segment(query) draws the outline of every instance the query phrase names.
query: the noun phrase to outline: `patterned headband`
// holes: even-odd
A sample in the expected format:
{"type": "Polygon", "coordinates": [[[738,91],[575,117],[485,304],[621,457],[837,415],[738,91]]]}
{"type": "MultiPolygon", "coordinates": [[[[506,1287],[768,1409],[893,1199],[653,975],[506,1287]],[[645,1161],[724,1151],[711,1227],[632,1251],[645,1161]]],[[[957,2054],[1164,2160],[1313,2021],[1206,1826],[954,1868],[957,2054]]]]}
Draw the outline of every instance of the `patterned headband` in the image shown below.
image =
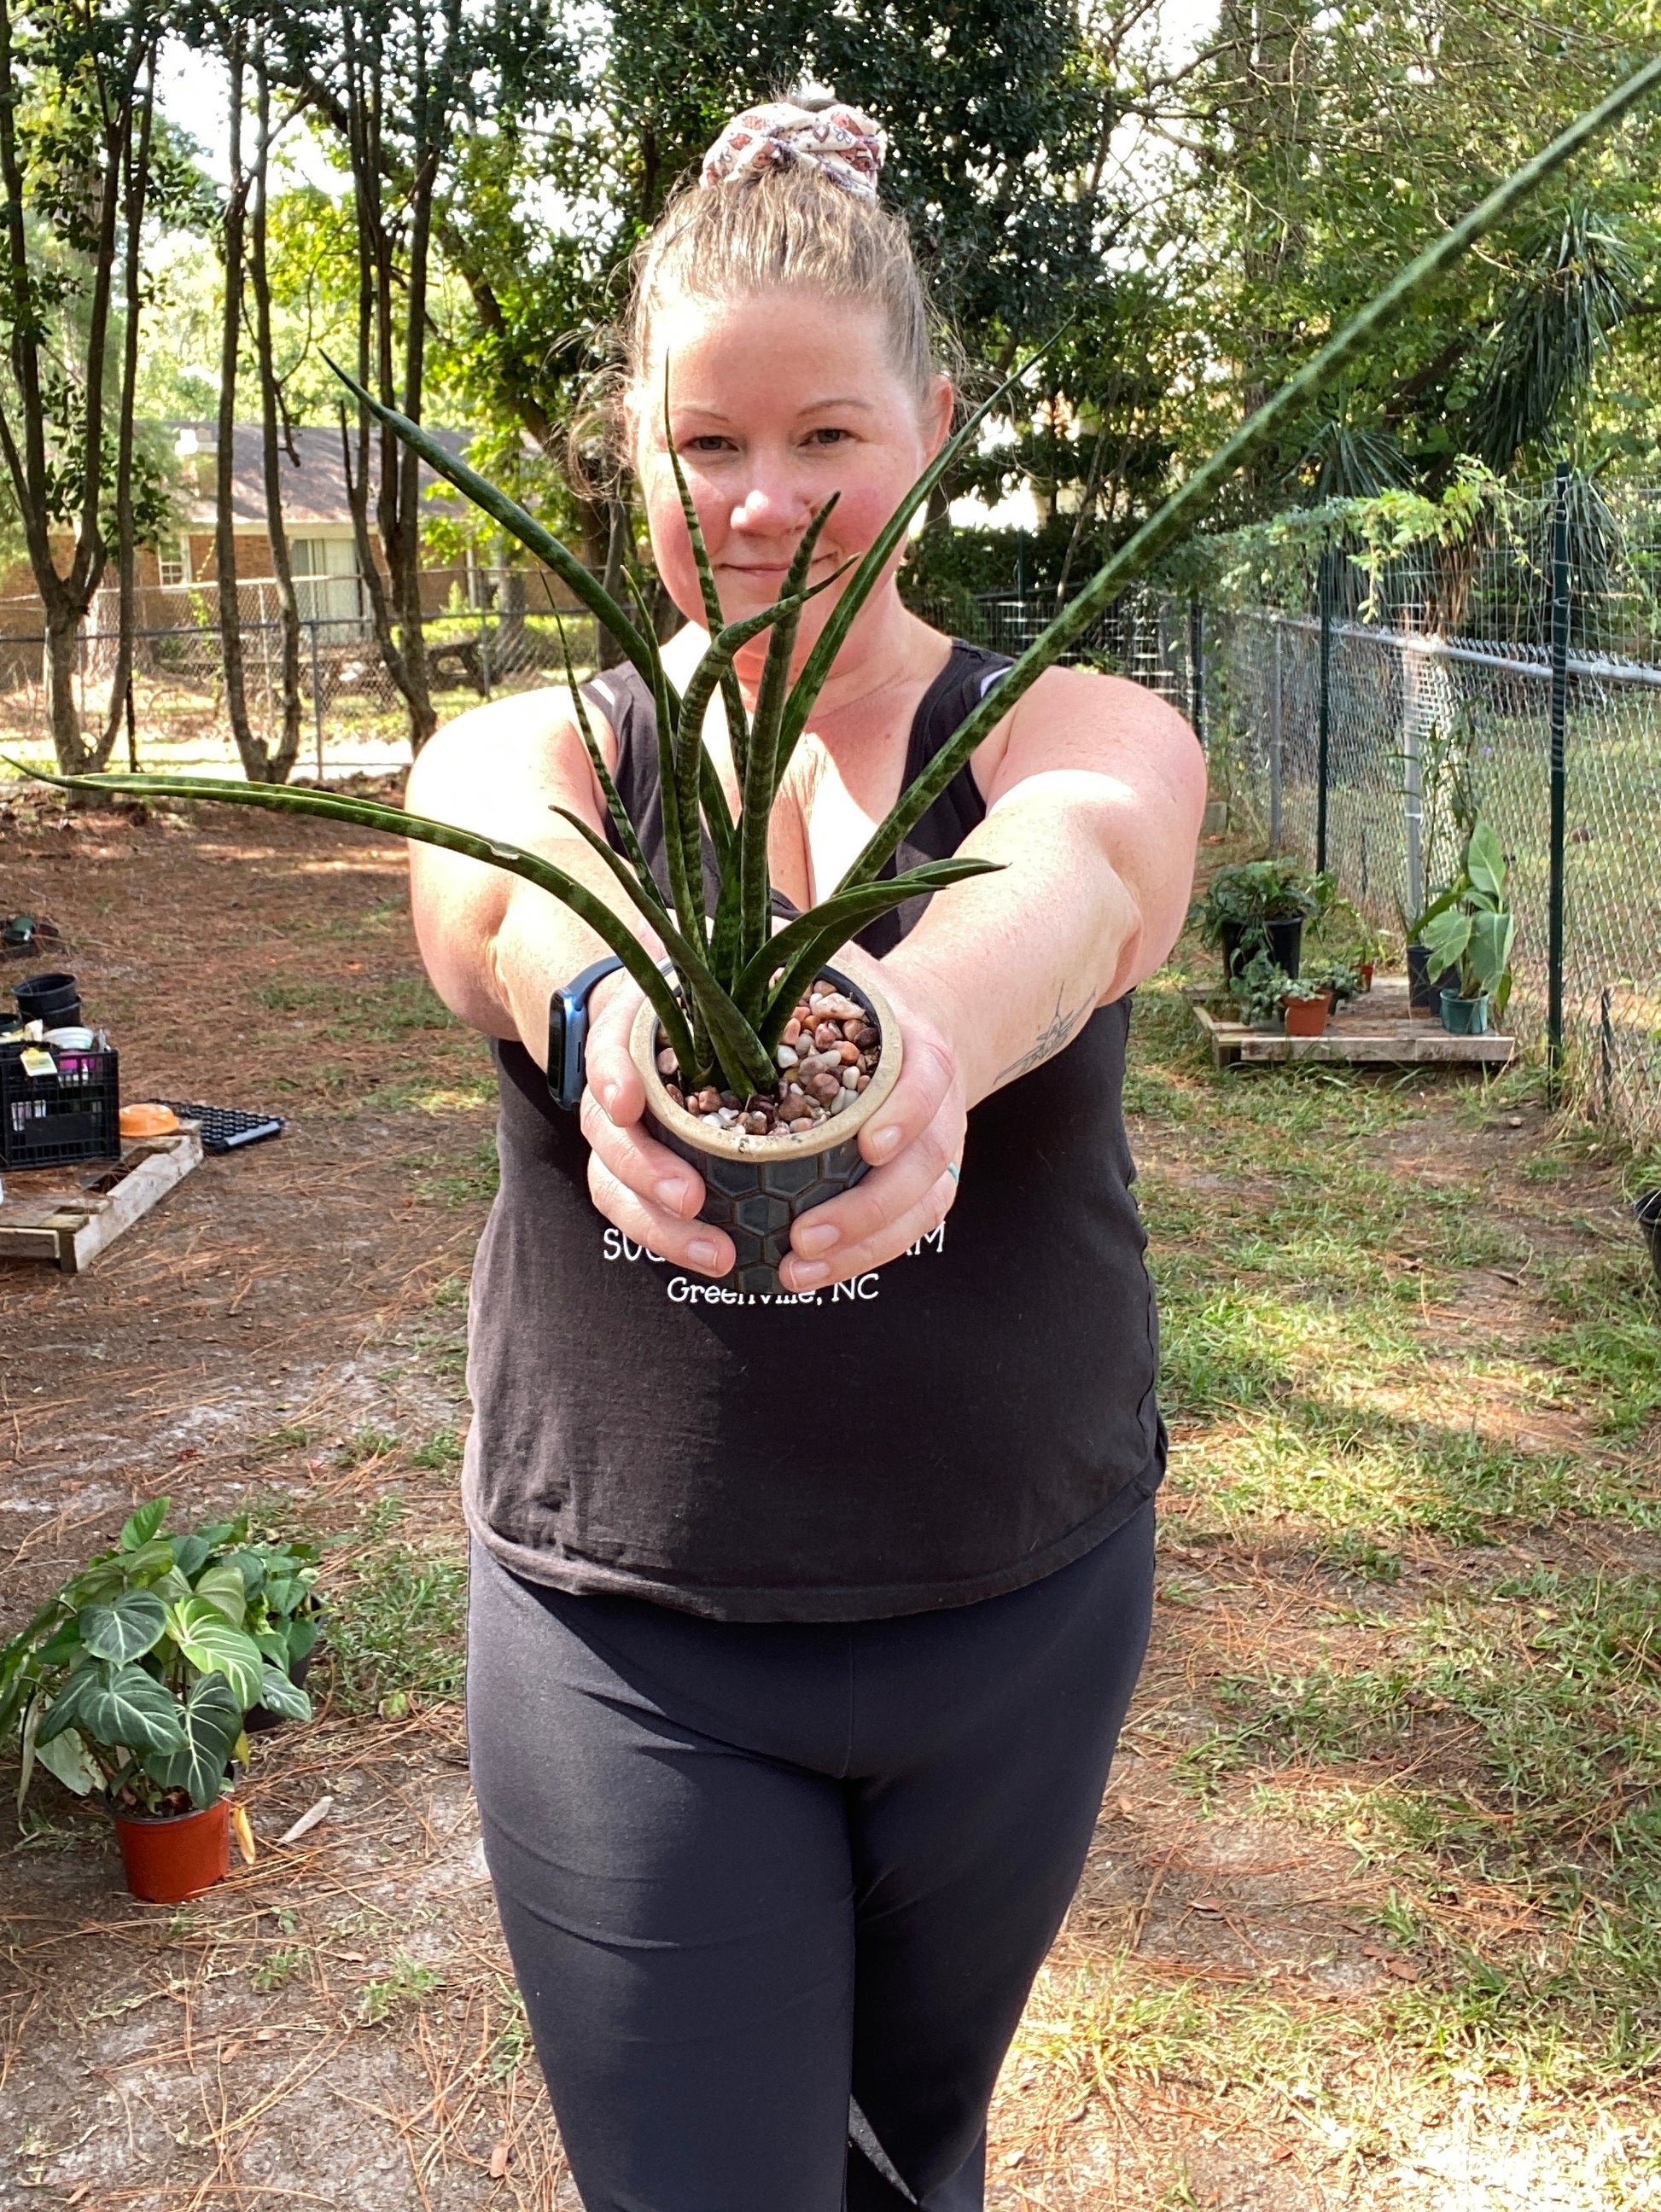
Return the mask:
{"type": "Polygon", "coordinates": [[[787,168],[798,162],[816,166],[837,183],[861,198],[876,198],[876,183],[887,149],[886,134],[860,110],[837,103],[813,112],[784,100],[748,108],[731,119],[704,158],[701,180],[707,186],[751,175],[770,167],[787,168]]]}

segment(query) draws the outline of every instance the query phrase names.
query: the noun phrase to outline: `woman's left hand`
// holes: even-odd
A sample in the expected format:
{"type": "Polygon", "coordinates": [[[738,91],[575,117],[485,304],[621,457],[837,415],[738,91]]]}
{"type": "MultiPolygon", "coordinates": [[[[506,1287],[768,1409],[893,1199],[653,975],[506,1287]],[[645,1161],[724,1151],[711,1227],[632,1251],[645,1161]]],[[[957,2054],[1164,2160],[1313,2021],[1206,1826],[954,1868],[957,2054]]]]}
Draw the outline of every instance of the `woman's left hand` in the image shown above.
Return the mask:
{"type": "Polygon", "coordinates": [[[928,1011],[922,994],[887,964],[873,963],[873,971],[899,1024],[903,1050],[901,1074],[887,1100],[861,1131],[858,1144],[871,1169],[853,1189],[806,1212],[793,1225],[792,1250],[780,1270],[782,1286],[794,1292],[818,1290],[878,1268],[938,1228],[954,1203],[967,1112],[963,1081],[941,1026],[928,1011]]]}

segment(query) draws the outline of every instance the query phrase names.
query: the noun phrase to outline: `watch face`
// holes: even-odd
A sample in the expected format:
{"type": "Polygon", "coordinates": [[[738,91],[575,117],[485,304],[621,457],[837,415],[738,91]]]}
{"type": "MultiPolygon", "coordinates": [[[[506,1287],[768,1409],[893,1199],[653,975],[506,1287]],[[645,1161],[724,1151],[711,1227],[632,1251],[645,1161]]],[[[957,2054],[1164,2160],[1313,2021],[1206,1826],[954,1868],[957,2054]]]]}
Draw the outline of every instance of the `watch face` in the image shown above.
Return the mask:
{"type": "Polygon", "coordinates": [[[564,1103],[565,1039],[567,1015],[564,1000],[557,992],[551,1000],[548,1052],[546,1071],[549,1089],[556,1099],[564,1103]]]}

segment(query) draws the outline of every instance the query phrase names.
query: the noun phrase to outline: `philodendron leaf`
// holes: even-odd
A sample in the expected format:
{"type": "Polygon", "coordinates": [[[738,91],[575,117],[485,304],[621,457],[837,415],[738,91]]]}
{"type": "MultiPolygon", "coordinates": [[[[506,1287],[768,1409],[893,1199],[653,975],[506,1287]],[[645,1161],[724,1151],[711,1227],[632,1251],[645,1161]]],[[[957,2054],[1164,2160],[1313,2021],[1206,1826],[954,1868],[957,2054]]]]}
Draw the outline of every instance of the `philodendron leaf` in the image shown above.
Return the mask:
{"type": "Polygon", "coordinates": [[[321,1624],[315,1614],[300,1614],[289,1622],[287,1635],[288,1667],[294,1668],[314,1649],[321,1632],[321,1624]]]}
{"type": "Polygon", "coordinates": [[[120,1592],[111,1603],[94,1603],[83,1607],[76,1619],[81,1639],[88,1652],[119,1665],[139,1658],[152,1649],[167,1630],[166,1606],[150,1589],[135,1589],[120,1592]]]}
{"type": "Polygon", "coordinates": [[[103,1680],[103,1670],[97,1662],[88,1660],[72,1669],[58,1694],[37,1725],[37,1745],[49,1741],[69,1727],[79,1725],[86,1698],[103,1680]]]}
{"type": "Polygon", "coordinates": [[[245,1709],[259,1700],[264,1660],[252,1639],[231,1625],[212,1602],[195,1595],[169,1608],[168,1628],[183,1656],[201,1673],[223,1674],[245,1709]]]}
{"type": "Polygon", "coordinates": [[[186,1790],[198,1810],[215,1803],[222,1791],[231,1756],[242,1729],[243,1705],[223,1676],[216,1674],[205,1674],[192,1684],[179,1711],[179,1742],[171,1749],[149,1753],[143,1761],[145,1772],[163,1787],[186,1790]]]}
{"type": "Polygon", "coordinates": [[[213,1606],[234,1627],[242,1628],[246,1618],[247,1590],[240,1567],[229,1561],[221,1561],[205,1569],[193,1584],[193,1595],[213,1606]]]}
{"type": "Polygon", "coordinates": [[[178,1539],[175,1544],[175,1564],[182,1576],[188,1578],[195,1575],[208,1559],[211,1547],[199,1533],[190,1533],[178,1539]]]}
{"type": "Polygon", "coordinates": [[[184,1741],[177,1700],[163,1684],[140,1666],[134,1663],[101,1674],[82,1695],[73,1724],[93,1741],[106,1745],[128,1747],[141,1753],[173,1751],[184,1741]]]}
{"type": "Polygon", "coordinates": [[[268,1711],[290,1720],[307,1721],[312,1717],[312,1703],[306,1691],[294,1683],[285,1669],[268,1663],[264,1669],[259,1701],[268,1711]]]}
{"type": "MultiPolygon", "coordinates": [[[[86,1796],[101,1788],[104,1778],[77,1730],[70,1727],[43,1745],[37,1741],[33,1747],[37,1762],[76,1796],[86,1796]]],[[[27,1776],[19,1790],[20,1810],[23,1789],[27,1784],[27,1776]]]]}
{"type": "Polygon", "coordinates": [[[155,1537],[165,1520],[171,1501],[164,1496],[151,1499],[134,1512],[122,1527],[118,1541],[119,1550],[128,1553],[135,1551],[155,1537]]]}

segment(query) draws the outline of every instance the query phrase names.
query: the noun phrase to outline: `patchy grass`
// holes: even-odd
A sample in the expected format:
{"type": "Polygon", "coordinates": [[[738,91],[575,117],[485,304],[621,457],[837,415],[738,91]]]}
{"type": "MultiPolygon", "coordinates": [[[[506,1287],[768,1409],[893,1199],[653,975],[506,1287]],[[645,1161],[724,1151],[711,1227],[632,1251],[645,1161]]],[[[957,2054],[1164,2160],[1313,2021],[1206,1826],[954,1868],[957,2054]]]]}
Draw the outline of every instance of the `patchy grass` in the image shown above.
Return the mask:
{"type": "Polygon", "coordinates": [[[330,1617],[323,1673],[337,1709],[395,1718],[414,1709],[459,1698],[464,1684],[466,1566],[459,1549],[459,1531],[451,1528],[434,1541],[412,1543],[403,1534],[401,1500],[389,1494],[366,1513],[356,1531],[332,1539],[326,1558],[330,1617]]]}
{"type": "Polygon", "coordinates": [[[1619,1187],[1624,1164],[1591,1136],[1550,1121],[1532,1069],[1480,1085],[1293,1069],[1215,1073],[1197,1048],[1174,974],[1139,1002],[1127,1097],[1165,1327],[1164,1403],[1173,1432],[1155,1644],[1110,1795],[1102,1849],[1018,2037],[999,2112],[1033,2202],[1059,2206],[1275,2203],[1361,2207],[1639,2208],[1661,2197],[1661,1312],[1619,1187]]]}

